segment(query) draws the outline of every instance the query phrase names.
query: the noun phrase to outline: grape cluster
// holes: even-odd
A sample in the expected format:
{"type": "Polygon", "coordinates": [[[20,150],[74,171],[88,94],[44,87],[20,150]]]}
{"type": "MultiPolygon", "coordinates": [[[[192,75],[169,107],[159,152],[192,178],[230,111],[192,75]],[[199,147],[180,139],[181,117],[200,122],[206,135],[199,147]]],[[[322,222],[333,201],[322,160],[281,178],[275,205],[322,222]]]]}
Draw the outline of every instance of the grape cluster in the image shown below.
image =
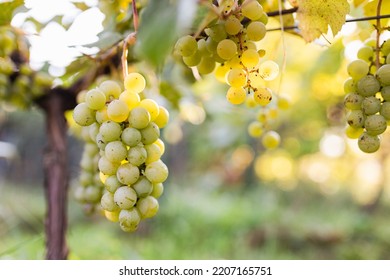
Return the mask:
{"type": "Polygon", "coordinates": [[[161,196],[164,188],[163,183],[168,178],[168,168],[160,158],[164,152],[165,147],[163,142],[160,138],[160,129],[168,123],[169,113],[164,107],[158,105],[154,100],[147,98],[141,100],[140,93],[144,90],[146,82],[143,76],[138,73],[130,73],[124,80],[124,92],[116,81],[107,80],[103,82],[96,88],[92,89],[85,93],[84,101],[76,106],[73,112],[74,121],[78,124],[85,127],[88,132],[85,137],[91,140],[86,144],[83,157],[81,161],[82,169],[88,171],[85,176],[86,184],[82,182],[84,175],[80,176],[81,186],[85,192],[87,202],[94,203],[98,197],[106,218],[114,222],[118,221],[122,230],[129,232],[135,231],[142,219],[154,217],[160,207],[157,198],[161,196]],[[95,183],[91,197],[87,197],[91,182],[95,183]]]}
{"type": "Polygon", "coordinates": [[[267,107],[263,107],[250,98],[247,99],[246,104],[248,108],[260,107],[256,114],[256,119],[250,122],[247,128],[248,133],[251,137],[256,138],[261,138],[261,142],[264,148],[269,149],[273,149],[279,146],[281,139],[279,133],[271,128],[275,127],[279,117],[279,112],[286,110],[290,108],[290,101],[288,97],[282,95],[278,95],[267,107]]]}
{"type": "Polygon", "coordinates": [[[23,55],[18,46],[18,42],[23,40],[12,28],[4,27],[0,29],[0,101],[1,101],[19,108],[27,108],[31,105],[32,100],[42,95],[45,91],[45,89],[50,88],[52,84],[52,79],[46,72],[33,72],[25,59],[20,59],[23,55]]]}
{"type": "Polygon", "coordinates": [[[375,42],[369,40],[358,52],[358,59],[350,63],[347,68],[348,73],[350,77],[344,82],[344,90],[346,94],[344,101],[345,108],[348,109],[347,118],[348,126],[346,130],[346,134],[349,138],[358,139],[358,146],[363,152],[370,153],[376,152],[380,147],[380,136],[387,128],[390,117],[390,40],[383,43],[378,53],[379,68],[376,67],[376,59],[375,42]]]}
{"type": "Polygon", "coordinates": [[[279,68],[277,64],[271,60],[261,61],[261,59],[267,52],[263,49],[258,49],[257,42],[261,41],[266,35],[266,25],[268,21],[268,17],[257,0],[247,0],[240,4],[232,0],[221,0],[216,8],[220,11],[219,19],[205,28],[204,32],[196,38],[192,36],[188,35],[181,37],[176,43],[174,52],[182,57],[184,63],[189,67],[195,67],[200,74],[209,74],[215,70],[216,79],[230,86],[226,93],[226,97],[229,102],[233,104],[239,104],[244,103],[248,95],[253,94],[253,99],[260,105],[265,106],[269,104],[273,96],[271,90],[265,87],[265,81],[270,81],[276,78],[279,72],[279,68]]]}

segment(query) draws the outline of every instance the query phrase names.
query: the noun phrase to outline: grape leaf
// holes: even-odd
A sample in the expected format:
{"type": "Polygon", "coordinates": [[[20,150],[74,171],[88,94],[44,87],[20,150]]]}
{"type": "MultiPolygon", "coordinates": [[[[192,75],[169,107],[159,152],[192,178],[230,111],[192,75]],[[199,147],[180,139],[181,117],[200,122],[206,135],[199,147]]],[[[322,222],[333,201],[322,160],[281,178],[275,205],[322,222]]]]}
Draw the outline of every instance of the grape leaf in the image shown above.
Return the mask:
{"type": "Polygon", "coordinates": [[[299,27],[306,42],[310,42],[320,37],[322,33],[327,33],[329,24],[333,34],[336,35],[341,29],[345,22],[345,18],[351,8],[347,0],[299,0],[299,7],[297,13],[297,18],[299,22],[299,27]]]}
{"type": "Polygon", "coordinates": [[[0,26],[10,24],[13,14],[16,9],[24,4],[24,1],[22,0],[10,0],[12,1],[1,2],[0,5],[0,26]]]}

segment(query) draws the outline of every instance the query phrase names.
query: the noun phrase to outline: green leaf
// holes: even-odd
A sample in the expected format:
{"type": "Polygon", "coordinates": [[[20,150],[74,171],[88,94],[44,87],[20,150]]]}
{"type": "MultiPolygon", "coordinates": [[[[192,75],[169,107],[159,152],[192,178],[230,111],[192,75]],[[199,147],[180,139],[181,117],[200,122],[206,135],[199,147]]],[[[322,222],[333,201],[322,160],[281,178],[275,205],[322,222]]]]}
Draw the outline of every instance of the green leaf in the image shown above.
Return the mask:
{"type": "Polygon", "coordinates": [[[336,35],[341,29],[345,21],[345,16],[349,13],[350,7],[347,0],[299,0],[299,6],[297,14],[297,19],[299,22],[299,27],[302,33],[303,38],[308,42],[310,42],[320,37],[322,33],[327,33],[329,24],[333,34],[336,35]]]}
{"type": "Polygon", "coordinates": [[[0,26],[7,25],[9,25],[12,19],[14,11],[16,9],[24,4],[24,1],[22,0],[13,0],[4,2],[4,1],[0,3],[0,26]]]}
{"type": "MultiPolygon", "coordinates": [[[[139,29],[137,33],[137,42],[135,47],[135,51],[138,56],[146,60],[155,66],[160,66],[171,51],[178,35],[185,26],[182,22],[184,19],[181,14],[183,7],[189,6],[195,1],[191,0],[182,1],[158,0],[149,1],[149,5],[144,10],[141,16],[139,29]]],[[[192,17],[191,13],[188,17],[192,17]]]]}

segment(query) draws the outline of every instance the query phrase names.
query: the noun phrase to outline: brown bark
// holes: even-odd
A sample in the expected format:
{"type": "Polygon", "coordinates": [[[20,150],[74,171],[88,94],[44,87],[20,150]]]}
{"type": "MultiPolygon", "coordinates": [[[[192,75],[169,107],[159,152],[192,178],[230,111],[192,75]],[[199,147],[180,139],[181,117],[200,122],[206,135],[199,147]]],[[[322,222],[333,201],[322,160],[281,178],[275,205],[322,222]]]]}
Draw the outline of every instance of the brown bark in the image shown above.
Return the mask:
{"type": "Polygon", "coordinates": [[[67,154],[67,128],[66,121],[64,117],[63,101],[60,94],[49,94],[42,105],[45,112],[46,124],[46,131],[48,142],[44,155],[44,167],[45,179],[44,186],[47,206],[46,211],[45,229],[46,233],[46,258],[52,260],[66,259],[68,254],[68,250],[66,242],[67,218],[67,203],[68,181],[67,154]]]}

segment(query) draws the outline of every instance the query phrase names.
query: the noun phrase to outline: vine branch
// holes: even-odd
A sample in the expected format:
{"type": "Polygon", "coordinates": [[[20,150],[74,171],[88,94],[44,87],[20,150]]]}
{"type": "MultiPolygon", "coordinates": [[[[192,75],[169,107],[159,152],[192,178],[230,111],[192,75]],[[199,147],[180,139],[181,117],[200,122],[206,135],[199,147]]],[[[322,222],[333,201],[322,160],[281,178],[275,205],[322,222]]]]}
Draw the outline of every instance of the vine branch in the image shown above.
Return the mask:
{"type": "Polygon", "coordinates": [[[379,18],[381,10],[382,0],[378,0],[377,11],[376,27],[375,25],[376,31],[376,59],[375,64],[376,62],[376,68],[378,69],[380,65],[379,56],[379,51],[380,51],[379,47],[381,30],[381,25],[380,18],[379,18]]]}

